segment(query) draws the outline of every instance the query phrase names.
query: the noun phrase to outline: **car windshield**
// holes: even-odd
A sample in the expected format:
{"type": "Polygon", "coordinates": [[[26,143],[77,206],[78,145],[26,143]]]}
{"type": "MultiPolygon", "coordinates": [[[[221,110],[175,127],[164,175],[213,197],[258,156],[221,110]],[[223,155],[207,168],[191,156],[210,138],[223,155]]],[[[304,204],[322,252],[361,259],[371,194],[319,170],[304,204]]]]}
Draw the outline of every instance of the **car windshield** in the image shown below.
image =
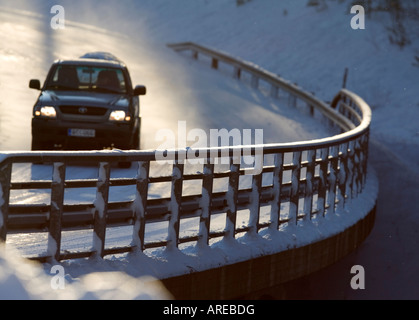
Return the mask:
{"type": "Polygon", "coordinates": [[[77,66],[61,65],[56,68],[52,76],[49,80],[45,89],[54,90],[90,91],[108,93],[126,93],[126,82],[123,73],[121,69],[105,67],[77,66]]]}

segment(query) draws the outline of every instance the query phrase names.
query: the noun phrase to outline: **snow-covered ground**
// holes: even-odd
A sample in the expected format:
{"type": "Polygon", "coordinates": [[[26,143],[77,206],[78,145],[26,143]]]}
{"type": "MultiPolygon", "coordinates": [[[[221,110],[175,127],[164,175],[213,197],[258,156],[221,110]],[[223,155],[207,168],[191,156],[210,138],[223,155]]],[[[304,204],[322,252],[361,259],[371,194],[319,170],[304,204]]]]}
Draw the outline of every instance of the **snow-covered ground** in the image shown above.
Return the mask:
{"type": "MultiPolygon", "coordinates": [[[[419,236],[418,204],[419,152],[419,96],[418,92],[419,68],[412,65],[418,52],[419,22],[408,24],[413,43],[402,50],[389,43],[385,27],[388,20],[384,13],[367,20],[365,30],[351,30],[348,2],[327,1],[328,7],[322,10],[306,5],[308,1],[253,0],[239,7],[234,0],[214,1],[155,0],[99,1],[16,1],[0,0],[0,94],[3,98],[0,102],[0,146],[2,150],[28,150],[30,143],[30,112],[37,93],[26,88],[29,78],[44,78],[50,64],[55,58],[69,58],[94,50],[110,51],[126,61],[135,83],[146,84],[149,93],[142,101],[142,115],[145,120],[142,135],[143,148],[156,148],[155,133],[160,128],[176,129],[178,120],[186,120],[188,128],[263,128],[265,142],[285,142],[325,136],[327,132],[321,130],[316,122],[302,117],[242,84],[176,55],[164,46],[169,42],[192,41],[219,49],[253,62],[294,82],[325,100],[331,100],[341,87],[344,68],[349,70],[347,87],[361,96],[373,107],[370,159],[380,181],[376,227],[361,248],[338,263],[301,281],[299,295],[308,298],[379,298],[390,299],[419,298],[419,289],[413,285],[418,280],[419,256],[416,246],[419,236]],[[49,9],[56,4],[64,5],[67,20],[65,30],[51,30],[49,9]],[[349,284],[351,267],[356,264],[364,266],[366,274],[366,290],[352,290],[349,284]]],[[[72,264],[74,278],[95,270],[95,265],[91,264],[91,270],[72,264]]],[[[114,271],[113,261],[107,261],[106,269],[114,271]]],[[[39,194],[25,199],[39,200],[39,194]]],[[[126,266],[120,265],[120,270],[127,270],[126,266]]]]}

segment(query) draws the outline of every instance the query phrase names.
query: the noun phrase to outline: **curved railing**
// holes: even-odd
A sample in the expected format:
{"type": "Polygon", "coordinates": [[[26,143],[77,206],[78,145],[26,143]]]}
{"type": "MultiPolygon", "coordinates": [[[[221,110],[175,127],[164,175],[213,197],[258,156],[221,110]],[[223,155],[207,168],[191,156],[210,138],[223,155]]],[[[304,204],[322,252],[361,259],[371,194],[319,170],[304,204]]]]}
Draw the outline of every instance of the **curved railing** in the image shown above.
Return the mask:
{"type": "Polygon", "coordinates": [[[159,166],[157,150],[143,151],[35,152],[8,152],[2,154],[0,164],[0,238],[5,242],[8,233],[33,232],[48,232],[46,252],[30,258],[44,261],[106,255],[158,247],[176,248],[182,243],[195,241],[205,246],[215,237],[233,237],[242,232],[256,233],[263,228],[278,230],[282,224],[293,225],[305,220],[320,219],[342,209],[362,192],[366,182],[369,132],[371,113],[369,106],[357,95],[343,88],[329,105],[313,95],[275,75],[240,59],[191,43],[168,45],[176,51],[191,51],[194,58],[209,57],[213,69],[232,67],[234,78],[246,80],[247,75],[252,87],[267,92],[274,98],[286,96],[291,106],[307,111],[310,115],[331,125],[332,129],[337,131],[336,135],[321,139],[288,143],[165,151],[165,156],[174,160],[172,165],[164,164],[171,169],[171,174],[161,175],[159,170],[152,170],[159,166]],[[50,163],[52,167],[51,179],[39,181],[13,181],[13,166],[18,163],[50,163]],[[93,229],[93,247],[85,251],[70,252],[62,249],[62,232],[76,229],[93,229]],[[47,204],[32,204],[10,203],[11,191],[30,190],[50,190],[52,200],[47,204]],[[122,225],[133,225],[132,241],[129,245],[117,247],[105,246],[107,228],[122,225]],[[68,204],[64,202],[64,191],[72,188],[96,188],[96,198],[93,203],[68,204]],[[90,164],[98,167],[98,177],[94,179],[79,179],[71,180],[66,177],[66,167],[79,164],[90,164]],[[133,162],[137,169],[134,178],[111,178],[111,165],[119,162],[133,162]],[[108,200],[110,188],[130,185],[135,187],[134,200],[113,202],[108,200]],[[147,223],[167,221],[166,240],[149,240],[145,231],[147,223]],[[199,219],[198,232],[182,235],[180,231],[181,220],[192,217],[199,219]],[[170,182],[170,196],[149,197],[150,185],[170,182]],[[192,153],[195,159],[202,160],[200,172],[191,174],[186,170],[189,164],[184,155],[192,153]],[[201,186],[196,194],[185,195],[183,183],[187,181],[199,181],[201,186]],[[220,213],[225,214],[225,229],[211,228],[211,217],[220,213]],[[249,213],[246,224],[237,225],[237,215],[241,209],[249,213]],[[243,157],[254,157],[256,171],[243,166],[243,157]],[[229,165],[218,166],[216,162],[228,157],[229,165]],[[263,207],[268,209],[268,218],[260,216],[263,207]],[[247,181],[243,187],[239,180],[247,181]]]}

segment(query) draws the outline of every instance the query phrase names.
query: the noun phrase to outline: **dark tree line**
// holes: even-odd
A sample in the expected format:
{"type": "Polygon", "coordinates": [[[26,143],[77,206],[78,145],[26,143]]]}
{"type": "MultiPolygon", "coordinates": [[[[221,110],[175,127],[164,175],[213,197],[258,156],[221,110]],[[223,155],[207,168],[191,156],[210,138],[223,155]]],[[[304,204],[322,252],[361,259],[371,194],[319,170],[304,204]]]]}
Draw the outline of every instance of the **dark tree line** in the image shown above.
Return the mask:
{"type": "Polygon", "coordinates": [[[383,12],[389,14],[389,22],[386,26],[386,28],[389,33],[389,41],[392,43],[397,45],[402,48],[407,45],[411,44],[411,38],[417,36],[419,33],[419,3],[414,0],[359,0],[357,1],[352,1],[350,5],[358,4],[363,5],[368,16],[370,17],[377,12],[383,12]],[[406,26],[409,22],[416,26],[416,34],[407,34],[406,26]]]}
{"type": "Polygon", "coordinates": [[[388,14],[389,18],[385,23],[385,27],[388,32],[388,37],[390,42],[402,48],[407,45],[411,44],[412,38],[413,37],[419,36],[419,1],[415,0],[348,0],[307,0],[307,6],[315,7],[317,11],[321,11],[327,9],[327,3],[333,1],[337,1],[341,3],[347,2],[349,6],[348,11],[354,5],[362,5],[368,18],[372,18],[375,13],[383,13],[388,14]],[[408,34],[406,27],[407,23],[412,23],[416,28],[415,34],[408,34]]]}

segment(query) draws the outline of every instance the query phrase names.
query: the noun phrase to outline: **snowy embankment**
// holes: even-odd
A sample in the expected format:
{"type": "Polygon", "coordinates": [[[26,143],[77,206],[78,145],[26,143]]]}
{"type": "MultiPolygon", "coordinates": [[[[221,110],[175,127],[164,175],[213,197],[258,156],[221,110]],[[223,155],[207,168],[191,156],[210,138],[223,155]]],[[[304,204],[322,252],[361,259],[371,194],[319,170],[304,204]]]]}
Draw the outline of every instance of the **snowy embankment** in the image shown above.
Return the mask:
{"type": "Polygon", "coordinates": [[[98,299],[115,300],[129,300],[138,299],[142,300],[161,299],[171,299],[172,297],[160,283],[151,277],[134,278],[122,272],[110,271],[105,273],[93,271],[76,279],[72,278],[65,274],[64,269],[54,268],[50,268],[47,275],[45,271],[39,264],[31,263],[19,257],[19,253],[0,247],[0,300],[54,300],[58,299],[73,300],[94,300],[98,299]]]}
{"type": "MultiPolygon", "coordinates": [[[[389,18],[383,13],[367,20],[366,30],[351,30],[348,3],[328,1],[328,7],[321,10],[306,5],[307,1],[271,1],[253,0],[238,8],[235,1],[182,1],[170,2],[161,0],[127,1],[122,6],[115,1],[72,1],[71,5],[63,1],[21,1],[14,1],[12,10],[25,10],[26,14],[20,12],[10,13],[11,2],[0,0],[0,6],[9,6],[8,12],[1,11],[1,43],[8,43],[7,47],[0,48],[0,89],[7,100],[0,101],[2,111],[0,144],[3,150],[28,150],[30,142],[30,116],[21,120],[21,114],[28,114],[37,93],[26,90],[28,77],[43,78],[52,60],[59,57],[67,58],[77,56],[93,49],[108,50],[126,60],[135,82],[146,84],[152,93],[143,100],[143,117],[147,119],[143,134],[144,148],[155,147],[154,133],[160,128],[171,128],[176,133],[177,120],[186,120],[191,127],[210,128],[263,128],[266,142],[284,142],[324,136],[310,120],[306,121],[241,84],[190,63],[166,50],[165,43],[187,40],[210,46],[251,61],[294,82],[325,100],[331,100],[341,87],[344,68],[349,70],[347,87],[361,96],[373,107],[370,159],[378,175],[380,186],[376,227],[363,246],[356,252],[332,267],[311,277],[307,289],[315,298],[414,298],[419,296],[418,289],[412,286],[418,280],[419,259],[416,248],[419,226],[417,215],[419,186],[419,167],[417,161],[419,146],[419,134],[416,120],[419,119],[418,67],[412,66],[417,49],[417,23],[408,26],[412,36],[412,44],[401,50],[389,43],[385,27],[389,18]],[[51,5],[61,3],[66,9],[67,19],[78,23],[69,23],[64,33],[53,32],[45,22],[51,5]],[[347,280],[353,264],[363,265],[367,275],[367,291],[352,291],[347,280]],[[20,100],[17,109],[4,108],[20,100]],[[16,83],[9,81],[10,77],[16,78],[16,83]],[[80,40],[80,29],[84,39],[80,40]]],[[[137,276],[131,269],[130,261],[107,261],[99,267],[109,270],[119,270],[137,276]]],[[[68,279],[98,270],[98,264],[71,266],[74,273],[68,279]]],[[[137,257],[145,269],[153,269],[146,257],[137,257]]],[[[29,200],[39,200],[39,195],[30,194],[29,200]]],[[[172,254],[171,262],[175,263],[180,261],[172,254]]]]}

